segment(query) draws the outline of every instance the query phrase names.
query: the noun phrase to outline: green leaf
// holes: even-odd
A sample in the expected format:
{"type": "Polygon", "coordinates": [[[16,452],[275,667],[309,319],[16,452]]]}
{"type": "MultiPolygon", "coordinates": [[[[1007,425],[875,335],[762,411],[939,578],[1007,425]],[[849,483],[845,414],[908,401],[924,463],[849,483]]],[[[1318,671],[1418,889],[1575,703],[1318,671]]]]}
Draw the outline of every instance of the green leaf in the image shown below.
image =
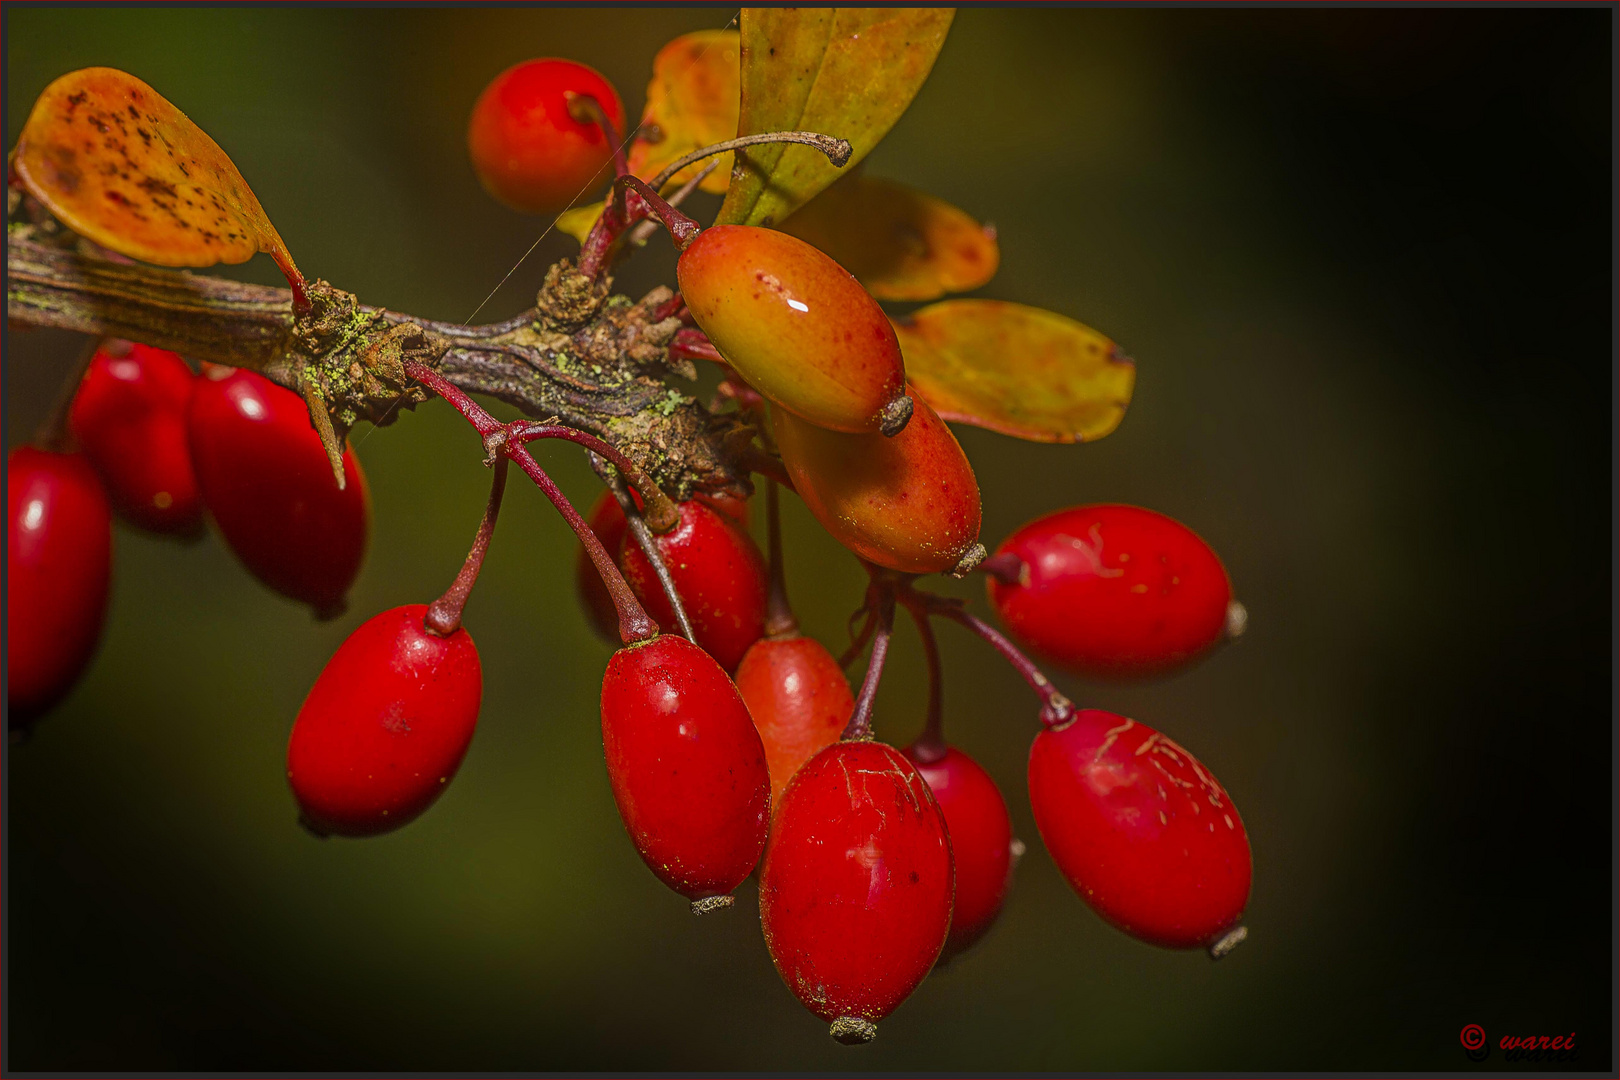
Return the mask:
{"type": "MultiPolygon", "coordinates": [[[[954,15],[954,9],[836,8],[744,8],[741,17],[741,102],[739,135],[784,130],[812,130],[847,140],[854,150],[847,168],[866,156],[901,116],[930,72],[954,15]]],[[[716,223],[759,225],[782,221],[841,175],[818,150],[802,145],[770,144],[739,151],[732,182],[716,223]]]]}
{"type": "Polygon", "coordinates": [[[1076,321],[1050,311],[1002,301],[954,300],[932,305],[895,322],[909,383],[943,417],[1037,442],[1072,442],[1100,440],[1119,425],[1134,387],[1135,366],[1109,338],[1076,321]]]}
{"type": "Polygon", "coordinates": [[[897,301],[930,301],[950,292],[967,292],[989,282],[999,265],[999,251],[994,232],[954,206],[901,183],[853,174],[838,181],[777,227],[820,249],[856,277],[875,299],[897,301]]]}

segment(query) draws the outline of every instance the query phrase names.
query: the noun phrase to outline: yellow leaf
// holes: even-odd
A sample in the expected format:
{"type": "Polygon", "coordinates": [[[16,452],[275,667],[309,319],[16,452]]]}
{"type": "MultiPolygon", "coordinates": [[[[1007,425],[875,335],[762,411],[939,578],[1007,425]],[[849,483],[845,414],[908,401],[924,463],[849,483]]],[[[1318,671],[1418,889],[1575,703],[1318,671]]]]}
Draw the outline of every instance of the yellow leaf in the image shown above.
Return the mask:
{"type": "Polygon", "coordinates": [[[852,273],[879,300],[910,301],[933,300],[949,292],[966,292],[988,282],[999,265],[999,251],[993,231],[950,204],[899,183],[857,175],[835,183],[777,227],[819,248],[852,273]]]}
{"type": "MultiPolygon", "coordinates": [[[[641,132],[631,146],[628,165],[632,173],[643,180],[651,180],[665,167],[687,153],[734,137],[738,131],[740,34],[735,30],[711,30],[686,34],[668,43],[656,56],[641,125],[641,132]],[[650,131],[658,136],[654,142],[645,137],[650,131]]],[[[725,193],[731,174],[731,154],[718,155],[719,164],[700,185],[703,191],[725,193]]],[[[706,160],[682,170],[674,179],[677,183],[686,181],[707,165],[706,160]]]]}
{"type": "Polygon", "coordinates": [[[1072,442],[1099,440],[1119,426],[1134,387],[1135,366],[1111,340],[1083,324],[1050,311],[1002,301],[954,300],[928,306],[895,323],[910,384],[943,417],[1037,442],[1072,442]]]}
{"type": "MultiPolygon", "coordinates": [[[[782,130],[810,130],[847,140],[853,148],[850,166],[864,158],[902,115],[932,68],[954,14],[954,9],[848,8],[744,8],[741,17],[741,103],[739,135],[782,130]]],[[[718,223],[765,225],[782,221],[841,175],[819,150],[803,145],[771,144],[741,150],[718,223]]]]}
{"type": "Polygon", "coordinates": [[[34,106],[15,150],[15,170],[24,184],[63,224],[94,242],[129,257],[164,266],[200,267],[245,261],[261,250],[271,254],[291,280],[298,273],[282,240],[257,199],[226,153],[184,114],[141,80],[114,68],[87,68],[64,75],[47,87],[34,106]]]}
{"type": "Polygon", "coordinates": [[[563,212],[556,220],[556,229],[574,238],[582,244],[600,216],[605,206],[605,200],[573,208],[563,212]]]}

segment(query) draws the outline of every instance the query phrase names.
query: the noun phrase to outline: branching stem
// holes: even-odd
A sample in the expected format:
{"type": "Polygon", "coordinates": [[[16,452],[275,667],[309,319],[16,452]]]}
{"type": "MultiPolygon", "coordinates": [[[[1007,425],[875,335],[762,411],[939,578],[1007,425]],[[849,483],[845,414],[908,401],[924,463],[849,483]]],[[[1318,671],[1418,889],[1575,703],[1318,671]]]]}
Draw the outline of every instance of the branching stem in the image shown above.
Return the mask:
{"type": "Polygon", "coordinates": [[[611,465],[594,456],[591,463],[613,495],[626,519],[628,530],[651,566],[674,616],[679,634],[695,642],[695,633],[681,597],[655,538],[626,488],[623,480],[611,465]]]}
{"type": "Polygon", "coordinates": [[[895,599],[892,589],[882,588],[878,592],[875,616],[876,626],[873,637],[871,654],[861,690],[850,719],[841,737],[844,741],[864,740],[872,738],[872,717],[877,691],[881,679],[891,637],[895,599]]]}

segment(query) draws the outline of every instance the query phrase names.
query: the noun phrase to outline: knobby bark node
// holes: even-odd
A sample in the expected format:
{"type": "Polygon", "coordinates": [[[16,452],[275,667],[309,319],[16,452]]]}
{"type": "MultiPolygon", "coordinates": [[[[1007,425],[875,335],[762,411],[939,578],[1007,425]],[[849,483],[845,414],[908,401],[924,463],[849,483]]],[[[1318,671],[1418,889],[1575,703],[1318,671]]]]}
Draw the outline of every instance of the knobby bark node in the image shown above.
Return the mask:
{"type": "Polygon", "coordinates": [[[320,280],[310,287],[311,311],[295,320],[289,291],[127,262],[64,236],[40,221],[23,220],[8,226],[7,315],[13,324],[48,326],[145,342],[198,360],[250,368],[324,406],[337,439],[361,419],[383,426],[432,395],[404,374],[404,364],[413,359],[434,368],[460,389],[506,402],[529,416],[550,418],[599,436],[642,465],[669,495],[681,500],[696,490],[752,493],[742,453],[756,430],[737,415],[713,413],[665,380],[696,377],[691,360],[668,355],[681,321],[661,316],[673,294],[661,286],[637,301],[611,291],[611,281],[591,282],[565,260],[550,268],[534,307],[505,322],[475,326],[439,322],[360,303],[357,297],[320,280]]]}

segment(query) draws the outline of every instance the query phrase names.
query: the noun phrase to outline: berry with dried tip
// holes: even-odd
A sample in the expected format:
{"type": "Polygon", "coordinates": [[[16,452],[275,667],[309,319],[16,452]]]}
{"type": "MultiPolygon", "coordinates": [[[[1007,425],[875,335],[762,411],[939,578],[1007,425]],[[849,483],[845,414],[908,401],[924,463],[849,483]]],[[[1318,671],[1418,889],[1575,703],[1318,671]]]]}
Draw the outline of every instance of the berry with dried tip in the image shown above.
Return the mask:
{"type": "Polygon", "coordinates": [[[955,865],[955,901],[950,932],[942,959],[958,955],[983,937],[998,917],[1010,885],[1016,844],[1007,805],[994,781],[976,761],[955,747],[946,747],[941,755],[938,747],[921,740],[904,750],[928,784],[946,820],[955,865]]]}
{"type": "Polygon", "coordinates": [[[805,1007],[831,1024],[832,1037],[846,1043],[867,1042],[876,1035],[875,1023],[896,1009],[924,979],[944,947],[951,919],[953,879],[951,849],[943,818],[925,780],[898,750],[876,741],[837,742],[821,751],[797,772],[782,795],[760,876],[759,905],[766,946],[782,978],[805,1007]]]}
{"type": "Polygon", "coordinates": [[[769,824],[770,781],[761,740],[734,685],[711,656],[681,636],[661,635],[623,647],[610,660],[603,680],[601,706],[602,730],[609,781],[624,824],[645,864],[667,886],[691,900],[697,913],[732,904],[730,894],[753,870],[763,851],[769,824]]]}
{"type": "Polygon", "coordinates": [[[1230,613],[1243,610],[1233,604],[1230,580],[1218,557],[1195,532],[1165,515],[1130,505],[1105,504],[1067,508],[1030,522],[1011,535],[998,549],[996,559],[1014,555],[1022,568],[988,582],[990,600],[1013,636],[1053,662],[1082,674],[1105,678],[1130,678],[1160,674],[1189,663],[1221,640],[1228,632],[1230,613]]]}
{"type": "Polygon", "coordinates": [[[197,378],[178,354],[137,343],[108,340],[95,352],[72,402],[68,420],[74,437],[99,474],[115,511],[132,524],[150,532],[180,536],[196,536],[203,528],[204,510],[191,460],[185,417],[197,378]]]}
{"type": "Polygon", "coordinates": [[[1170,948],[1210,948],[1217,956],[1238,939],[1252,880],[1251,854],[1244,826],[1230,798],[1210,772],[1181,746],[1145,725],[1102,710],[1081,710],[1069,721],[1041,731],[1031,749],[1028,774],[1032,810],[1045,846],[1075,891],[1106,921],[1146,942],[1170,948]]]}
{"type": "Polygon", "coordinates": [[[972,468],[948,427],[926,403],[919,399],[907,429],[892,438],[832,432],[804,421],[783,409],[771,409],[772,428],[784,463],[802,499],[823,527],[850,551],[876,565],[908,573],[950,572],[976,549],[981,519],[980,493],[972,468]]]}
{"type": "Polygon", "coordinates": [[[770,774],[773,804],[777,804],[794,773],[818,752],[839,739],[854,707],[854,700],[846,678],[836,660],[818,640],[794,633],[788,636],[762,638],[749,648],[736,672],[736,685],[763,740],[770,774]]]}
{"type": "Polygon", "coordinates": [[[111,568],[111,522],[109,502],[92,467],[84,456],[19,446],[7,456],[8,539],[6,548],[8,727],[21,728],[57,703],[74,685],[95,651],[105,618],[111,568]]]}
{"type": "Polygon", "coordinates": [[[752,226],[722,225],[703,230],[682,253],[676,269],[682,296],[696,323],[732,367],[764,397],[813,424],[842,432],[898,434],[911,416],[912,402],[906,395],[904,366],[894,329],[878,304],[846,270],[814,247],[784,233],[752,226]]]}
{"type": "Polygon", "coordinates": [[[593,68],[568,60],[545,58],[526,61],[507,69],[490,82],[476,102],[469,122],[468,145],[472,164],[486,190],[506,206],[527,213],[556,213],[590,190],[611,179],[610,163],[615,149],[598,125],[571,105],[579,95],[593,97],[619,134],[625,132],[625,110],[613,86],[593,68]]]}
{"type": "Polygon", "coordinates": [[[420,815],[439,797],[460,766],[474,733],[481,703],[481,667],[474,641],[463,627],[443,637],[424,627],[428,606],[417,604],[387,610],[358,627],[332,656],[301,707],[287,746],[287,775],[305,825],[318,835],[371,836],[397,829],[420,815]]]}
{"type": "Polygon", "coordinates": [[[340,491],[302,396],[249,371],[205,364],[204,377],[197,382],[188,411],[189,443],[200,489],[212,517],[229,546],[255,576],[275,591],[312,605],[318,618],[332,617],[344,611],[346,593],[356,577],[364,555],[369,525],[369,499],[363,474],[351,447],[343,452],[346,487],[340,491]]]}
{"type": "MultiPolygon", "coordinates": [[[[766,562],[755,541],[729,518],[695,499],[679,504],[680,522],[670,531],[653,536],[689,618],[698,644],[713,656],[728,673],[735,671],[749,647],[763,636],[767,593],[766,562]]],[[[639,545],[627,537],[624,541],[619,559],[625,577],[649,615],[662,626],[675,626],[674,613],[652,565],[639,545]]]]}

